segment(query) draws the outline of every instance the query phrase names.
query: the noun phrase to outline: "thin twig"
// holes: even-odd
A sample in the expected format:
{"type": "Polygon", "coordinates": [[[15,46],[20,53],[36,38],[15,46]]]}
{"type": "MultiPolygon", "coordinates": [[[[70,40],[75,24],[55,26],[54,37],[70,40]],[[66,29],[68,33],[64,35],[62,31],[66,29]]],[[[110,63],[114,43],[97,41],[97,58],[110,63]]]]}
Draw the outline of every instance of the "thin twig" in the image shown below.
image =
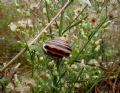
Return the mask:
{"type": "MultiPolygon", "coordinates": [[[[40,32],[28,45],[29,46],[30,46],[37,41],[42,34],[42,33],[46,32],[47,28],[52,24],[61,13],[70,3],[72,1],[69,1],[65,3],[65,4],[55,16],[56,17],[52,17],[54,18],[49,22],[51,23],[47,23],[49,24],[41,31],[40,32]]],[[[2,71],[2,72],[13,63],[14,63],[15,60],[26,51],[26,48],[23,49],[12,59],[3,67],[0,71],[2,71]]]]}

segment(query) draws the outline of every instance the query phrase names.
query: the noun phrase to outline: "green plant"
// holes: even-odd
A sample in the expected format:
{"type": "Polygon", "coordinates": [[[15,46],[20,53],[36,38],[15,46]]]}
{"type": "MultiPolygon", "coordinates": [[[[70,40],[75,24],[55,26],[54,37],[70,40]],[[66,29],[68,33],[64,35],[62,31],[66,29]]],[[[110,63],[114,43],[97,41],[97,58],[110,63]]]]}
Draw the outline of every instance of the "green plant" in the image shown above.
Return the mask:
{"type": "MultiPolygon", "coordinates": [[[[30,84],[29,83],[30,87],[31,93],[73,93],[73,92],[77,93],[81,92],[82,93],[89,93],[94,90],[97,85],[105,79],[107,70],[111,64],[109,64],[109,61],[113,61],[118,58],[114,55],[114,51],[111,46],[106,43],[106,39],[104,39],[105,31],[110,28],[107,27],[115,20],[110,18],[109,13],[111,2],[107,0],[104,2],[97,0],[90,0],[90,2],[81,2],[85,0],[71,0],[68,2],[64,0],[46,0],[42,1],[36,0],[32,2],[20,1],[15,1],[14,11],[12,7],[13,16],[14,14],[17,18],[12,20],[10,19],[8,20],[3,19],[2,26],[0,24],[0,27],[6,26],[9,22],[9,27],[12,33],[20,39],[17,40],[19,47],[23,48],[6,66],[2,68],[2,72],[22,54],[27,62],[28,63],[24,64],[29,66],[30,75],[29,77],[35,82],[30,84]],[[72,49],[72,53],[68,58],[64,58],[60,59],[50,57],[44,53],[42,47],[44,42],[53,38],[54,37],[66,37],[70,43],[72,49]],[[101,64],[107,61],[108,63],[108,67],[101,64]],[[41,31],[42,27],[44,29],[41,31]],[[11,20],[11,24],[10,21],[11,20]]],[[[111,78],[111,76],[116,74],[108,74],[108,77],[111,78]]],[[[116,47],[116,51],[120,46],[116,47]]],[[[0,5],[1,7],[1,2],[0,5]]],[[[112,73],[112,69],[111,72],[112,73]]]]}

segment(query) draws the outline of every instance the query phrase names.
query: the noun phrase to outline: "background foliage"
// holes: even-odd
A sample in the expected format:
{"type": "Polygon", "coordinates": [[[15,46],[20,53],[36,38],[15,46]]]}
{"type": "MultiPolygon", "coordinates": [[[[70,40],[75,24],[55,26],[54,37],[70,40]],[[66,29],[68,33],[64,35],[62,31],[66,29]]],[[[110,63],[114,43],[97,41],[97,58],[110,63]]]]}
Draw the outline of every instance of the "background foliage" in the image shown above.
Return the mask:
{"type": "Polygon", "coordinates": [[[27,50],[20,58],[16,60],[15,64],[12,64],[8,69],[4,71],[3,76],[0,80],[1,88],[0,86],[0,91],[4,93],[11,93],[15,92],[26,93],[103,93],[107,92],[116,93],[120,92],[119,84],[120,85],[120,50],[120,29],[119,31],[120,23],[120,1],[118,0],[71,0],[71,2],[65,9],[61,14],[49,28],[46,32],[41,35],[39,39],[34,45],[28,46],[28,42],[34,39],[37,35],[50,21],[67,1],[68,0],[17,0],[13,1],[1,0],[0,3],[0,60],[1,68],[11,59],[23,48],[26,48],[27,50]],[[42,45],[45,41],[50,40],[55,37],[61,37],[61,36],[66,38],[71,46],[72,50],[70,57],[60,60],[54,59],[48,56],[44,53],[42,49],[42,45]],[[20,62],[20,67],[17,68],[17,71],[14,71],[14,67],[19,64],[20,62]]]}

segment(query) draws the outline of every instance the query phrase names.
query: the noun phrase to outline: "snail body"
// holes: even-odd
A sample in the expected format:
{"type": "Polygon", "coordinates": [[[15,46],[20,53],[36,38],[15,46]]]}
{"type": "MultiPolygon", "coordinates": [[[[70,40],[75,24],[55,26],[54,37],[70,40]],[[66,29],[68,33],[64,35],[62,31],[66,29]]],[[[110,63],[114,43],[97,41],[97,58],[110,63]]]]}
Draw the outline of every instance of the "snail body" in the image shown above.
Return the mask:
{"type": "Polygon", "coordinates": [[[43,44],[43,49],[45,52],[47,54],[53,57],[58,58],[68,57],[70,54],[72,50],[71,49],[67,42],[66,43],[63,39],[59,38],[55,38],[55,39],[48,41],[43,44]]]}

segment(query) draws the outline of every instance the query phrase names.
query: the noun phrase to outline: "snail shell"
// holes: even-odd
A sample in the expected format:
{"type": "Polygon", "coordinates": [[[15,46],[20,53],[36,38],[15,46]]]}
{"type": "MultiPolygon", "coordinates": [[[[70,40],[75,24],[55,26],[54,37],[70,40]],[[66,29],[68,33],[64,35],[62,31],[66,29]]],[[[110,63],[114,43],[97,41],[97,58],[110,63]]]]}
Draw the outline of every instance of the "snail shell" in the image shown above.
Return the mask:
{"type": "Polygon", "coordinates": [[[60,38],[55,38],[55,39],[48,41],[43,44],[43,49],[45,52],[47,54],[53,57],[60,58],[64,57],[68,57],[70,54],[72,50],[71,49],[67,42],[60,38]]]}

